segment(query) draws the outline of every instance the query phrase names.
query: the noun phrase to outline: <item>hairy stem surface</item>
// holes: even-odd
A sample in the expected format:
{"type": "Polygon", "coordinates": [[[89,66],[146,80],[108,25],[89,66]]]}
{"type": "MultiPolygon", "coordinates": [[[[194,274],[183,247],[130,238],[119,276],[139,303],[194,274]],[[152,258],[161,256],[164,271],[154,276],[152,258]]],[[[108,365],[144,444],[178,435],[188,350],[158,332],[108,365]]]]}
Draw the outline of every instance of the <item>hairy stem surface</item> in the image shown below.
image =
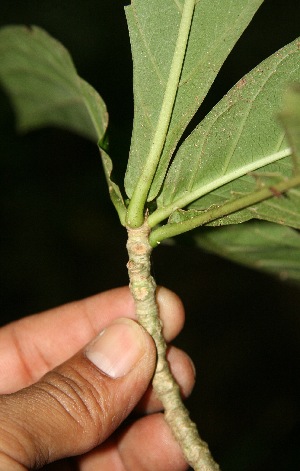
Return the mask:
{"type": "Polygon", "coordinates": [[[157,350],[157,364],[153,382],[154,389],[164,408],[166,420],[180,445],[186,460],[195,471],[216,471],[220,468],[214,461],[210,454],[207,444],[199,438],[196,425],[192,422],[180,396],[179,388],[170,371],[166,356],[166,344],[162,332],[162,323],[159,317],[158,307],[156,301],[156,284],[151,274],[151,266],[150,257],[152,249],[148,240],[150,229],[145,222],[140,228],[128,228],[128,237],[127,248],[129,256],[128,269],[130,281],[130,288],[135,301],[137,317],[142,326],[149,332],[155,342],[157,350]]]}

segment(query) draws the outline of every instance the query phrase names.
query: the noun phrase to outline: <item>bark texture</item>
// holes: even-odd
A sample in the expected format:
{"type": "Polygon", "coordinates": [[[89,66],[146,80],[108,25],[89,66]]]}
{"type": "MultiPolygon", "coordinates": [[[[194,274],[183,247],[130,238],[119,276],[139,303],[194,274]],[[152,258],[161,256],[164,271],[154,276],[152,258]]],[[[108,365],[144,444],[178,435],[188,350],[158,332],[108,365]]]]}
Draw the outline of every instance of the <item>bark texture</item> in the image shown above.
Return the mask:
{"type": "Polygon", "coordinates": [[[148,331],[155,341],[157,352],[157,362],[156,371],[153,380],[153,387],[164,408],[166,420],[180,445],[186,460],[195,471],[216,471],[220,469],[211,456],[207,444],[199,436],[196,425],[190,420],[189,413],[181,400],[179,388],[170,371],[166,356],[166,344],[162,332],[162,326],[156,301],[156,286],[155,281],[151,275],[151,264],[150,257],[152,249],[149,243],[149,236],[150,230],[146,221],[140,228],[127,228],[128,232],[127,248],[129,257],[128,268],[130,283],[130,288],[135,301],[137,317],[142,326],[148,331]]]}

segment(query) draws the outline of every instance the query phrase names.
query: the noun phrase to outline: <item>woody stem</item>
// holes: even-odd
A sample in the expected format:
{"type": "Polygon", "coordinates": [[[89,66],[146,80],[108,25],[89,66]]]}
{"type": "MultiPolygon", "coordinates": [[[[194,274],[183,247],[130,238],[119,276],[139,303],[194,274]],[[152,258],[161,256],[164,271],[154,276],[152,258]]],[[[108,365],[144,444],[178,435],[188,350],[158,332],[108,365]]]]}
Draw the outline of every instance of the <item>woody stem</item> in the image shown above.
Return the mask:
{"type": "Polygon", "coordinates": [[[212,459],[206,443],[200,439],[196,425],[191,421],[188,411],[181,400],[179,388],[170,370],[166,356],[166,343],[162,333],[162,326],[156,301],[156,284],[151,274],[151,267],[150,256],[152,249],[149,243],[150,230],[146,221],[140,228],[128,228],[128,237],[127,248],[129,256],[128,269],[131,290],[135,303],[137,316],[140,323],[150,334],[154,340],[157,350],[157,363],[153,381],[153,388],[163,405],[165,413],[165,418],[178,442],[187,461],[195,471],[218,471],[219,467],[212,459]]]}

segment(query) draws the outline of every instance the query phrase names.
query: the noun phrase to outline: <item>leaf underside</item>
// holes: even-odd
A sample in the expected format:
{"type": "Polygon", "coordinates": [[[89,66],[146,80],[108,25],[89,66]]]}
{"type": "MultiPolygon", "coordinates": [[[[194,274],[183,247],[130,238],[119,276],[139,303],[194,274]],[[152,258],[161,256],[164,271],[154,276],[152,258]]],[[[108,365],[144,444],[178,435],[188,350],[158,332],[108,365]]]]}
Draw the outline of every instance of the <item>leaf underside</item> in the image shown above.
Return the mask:
{"type": "Polygon", "coordinates": [[[16,112],[18,130],[25,131],[44,126],[56,126],[73,131],[95,142],[101,142],[104,136],[108,121],[108,117],[105,105],[101,97],[89,84],[79,77],[68,51],[56,40],[39,27],[9,26],[0,29],[0,80],[9,95],[16,112]]]}
{"type": "MultiPolygon", "coordinates": [[[[250,221],[243,224],[227,226],[216,228],[200,228],[191,235],[198,246],[233,261],[277,276],[281,279],[296,282],[300,282],[300,232],[289,227],[262,221],[250,221]]],[[[280,117],[284,124],[289,142],[293,152],[295,166],[298,171],[300,152],[300,85],[294,85],[288,89],[285,95],[282,110],[280,117]]],[[[297,208],[299,214],[299,201],[297,208]]],[[[292,192],[288,192],[290,197],[292,192]]]]}
{"type": "MultiPolygon", "coordinates": [[[[292,176],[297,169],[297,157],[292,153],[290,145],[286,138],[284,130],[276,116],[281,105],[282,94],[288,83],[300,80],[299,39],[279,51],[263,62],[238,82],[213,109],[181,146],[168,171],[162,191],[157,201],[157,211],[150,218],[151,225],[171,215],[169,222],[178,222],[195,216],[195,211],[208,211],[212,207],[258,190],[266,186],[270,187],[292,176]],[[177,208],[184,208],[188,211],[176,211],[177,208]]],[[[294,188],[288,192],[287,197],[276,197],[215,221],[213,225],[239,223],[255,217],[300,228],[300,188],[294,188]]]]}
{"type": "MultiPolygon", "coordinates": [[[[199,213],[264,187],[270,187],[299,173],[300,155],[300,86],[294,86],[285,93],[280,119],[284,125],[285,133],[274,117],[281,105],[281,97],[287,82],[300,82],[299,39],[283,48],[244,77],[238,83],[207,116],[181,146],[168,170],[169,160],[186,126],[204,98],[225,58],[259,6],[261,1],[242,1],[237,7],[227,0],[222,3],[217,15],[209,0],[203,0],[197,3],[187,54],[162,159],[151,189],[150,200],[160,192],[156,209],[149,218],[153,225],[169,217],[169,223],[176,223],[193,217],[199,213]],[[202,47],[205,52],[196,60],[202,47]]],[[[108,118],[105,105],[98,93],[78,75],[69,54],[63,46],[38,27],[32,28],[12,26],[0,30],[0,79],[11,99],[16,111],[18,127],[23,130],[52,125],[62,127],[78,133],[103,146],[108,118]]],[[[281,278],[300,281],[300,236],[298,231],[285,226],[300,228],[300,191],[298,187],[290,190],[284,195],[274,193],[273,198],[214,221],[210,225],[225,225],[220,228],[204,227],[191,233],[197,245],[243,264],[269,272],[279,274],[281,278]],[[253,217],[272,222],[252,221],[236,225],[253,217]]],[[[152,137],[164,90],[177,32],[183,0],[154,0],[156,8],[141,0],[134,0],[127,10],[135,67],[135,118],[130,159],[126,179],[126,191],[130,195],[139,176],[152,137]],[[166,24],[160,20],[164,17],[166,24]]],[[[102,159],[112,200],[124,225],[126,209],[118,186],[111,179],[112,163],[110,158],[102,148],[102,159]]]]}
{"type": "MultiPolygon", "coordinates": [[[[180,23],[184,0],[154,0],[150,2],[139,0],[133,0],[126,10],[131,42],[134,71],[134,123],[130,155],[125,180],[126,194],[131,197],[141,174],[152,141],[163,99],[180,23]]],[[[196,3],[188,44],[180,81],[167,136],[161,159],[150,189],[148,200],[153,200],[159,192],[171,157],[187,125],[203,101],[225,59],[261,4],[262,0],[243,0],[236,2],[225,0],[219,3],[217,8],[212,0],[202,0],[196,3]]]]}
{"type": "Polygon", "coordinates": [[[288,227],[261,221],[250,221],[240,225],[234,225],[217,228],[201,228],[193,233],[193,239],[198,246],[206,250],[243,265],[278,276],[282,280],[287,281],[300,282],[300,233],[297,231],[288,227]]]}
{"type": "Polygon", "coordinates": [[[113,168],[112,160],[111,159],[104,149],[100,148],[100,152],[103,166],[110,196],[112,202],[119,216],[120,221],[123,226],[125,226],[126,209],[120,189],[118,185],[112,180],[111,176],[113,168]]]}
{"type": "MultiPolygon", "coordinates": [[[[282,110],[280,114],[280,118],[285,128],[288,140],[292,150],[293,151],[294,165],[298,172],[300,169],[300,83],[295,83],[288,88],[284,96],[283,101],[283,105],[282,110]]],[[[299,42],[299,48],[300,46],[300,40],[299,42]]]]}
{"type": "MultiPolygon", "coordinates": [[[[229,225],[217,228],[202,227],[188,235],[200,247],[230,260],[267,273],[278,276],[282,280],[300,283],[300,232],[284,225],[252,220],[241,224],[229,225]]],[[[284,125],[289,143],[293,151],[294,167],[297,173],[299,169],[300,143],[300,88],[298,84],[288,88],[284,96],[282,110],[280,118],[284,125]]],[[[293,211],[286,215],[282,206],[276,209],[276,205],[284,196],[274,197],[270,202],[273,206],[274,221],[278,218],[278,214],[282,212],[286,223],[294,227],[299,223],[299,187],[290,191],[285,199],[284,203],[292,204],[294,199],[293,211]]],[[[270,218],[270,208],[265,208],[270,218]]],[[[259,212],[262,216],[262,207],[259,212]]],[[[230,219],[234,222],[235,216],[230,219]]],[[[235,219],[238,221],[239,216],[235,219]]]]}

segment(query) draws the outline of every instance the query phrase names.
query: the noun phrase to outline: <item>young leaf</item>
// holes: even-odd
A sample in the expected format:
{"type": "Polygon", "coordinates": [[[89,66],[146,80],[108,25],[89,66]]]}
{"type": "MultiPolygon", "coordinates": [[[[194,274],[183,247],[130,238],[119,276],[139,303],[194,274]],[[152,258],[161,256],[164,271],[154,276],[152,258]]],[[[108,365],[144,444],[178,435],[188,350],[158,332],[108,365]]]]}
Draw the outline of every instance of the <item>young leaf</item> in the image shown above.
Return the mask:
{"type": "MultiPolygon", "coordinates": [[[[141,177],[157,127],[169,77],[183,12],[187,0],[154,0],[150,2],[145,0],[133,0],[130,6],[126,8],[127,19],[130,33],[134,70],[134,124],[130,155],[125,181],[126,192],[131,199],[141,177]]],[[[173,152],[184,130],[205,97],[219,70],[225,59],[261,4],[263,0],[242,0],[235,2],[224,0],[217,5],[210,0],[196,1],[195,9],[189,34],[187,47],[175,101],[168,129],[159,165],[150,188],[148,200],[153,200],[158,194],[173,152]]]]}
{"type": "Polygon", "coordinates": [[[282,280],[300,281],[300,233],[288,227],[266,222],[252,221],[244,224],[228,226],[214,229],[202,228],[194,232],[193,239],[198,246],[235,262],[279,276],[282,280]]]}
{"type": "MultiPolygon", "coordinates": [[[[279,51],[262,63],[237,83],[233,88],[213,109],[181,146],[169,170],[160,196],[157,201],[158,209],[149,217],[149,223],[152,227],[167,217],[179,208],[190,208],[208,211],[211,205],[222,203],[265,187],[271,187],[292,176],[294,166],[290,147],[284,135],[284,131],[275,117],[280,107],[280,98],[287,83],[300,80],[299,40],[296,40],[279,51]]],[[[284,213],[289,203],[283,197],[276,200],[276,210],[281,206],[284,213]]],[[[261,217],[271,216],[272,209],[265,204],[260,206],[262,212],[261,217]]],[[[298,214],[300,209],[298,192],[293,207],[298,214]]],[[[246,218],[241,212],[236,222],[240,222],[246,218]]],[[[254,217],[259,217],[259,209],[257,204],[254,217]]]]}
{"type": "Polygon", "coordinates": [[[104,136],[108,121],[108,116],[104,102],[97,92],[78,75],[68,51],[57,41],[39,27],[9,26],[0,30],[0,80],[11,98],[17,117],[17,125],[20,130],[25,131],[39,127],[52,125],[62,127],[80,134],[95,142],[101,142],[104,136]]]}

